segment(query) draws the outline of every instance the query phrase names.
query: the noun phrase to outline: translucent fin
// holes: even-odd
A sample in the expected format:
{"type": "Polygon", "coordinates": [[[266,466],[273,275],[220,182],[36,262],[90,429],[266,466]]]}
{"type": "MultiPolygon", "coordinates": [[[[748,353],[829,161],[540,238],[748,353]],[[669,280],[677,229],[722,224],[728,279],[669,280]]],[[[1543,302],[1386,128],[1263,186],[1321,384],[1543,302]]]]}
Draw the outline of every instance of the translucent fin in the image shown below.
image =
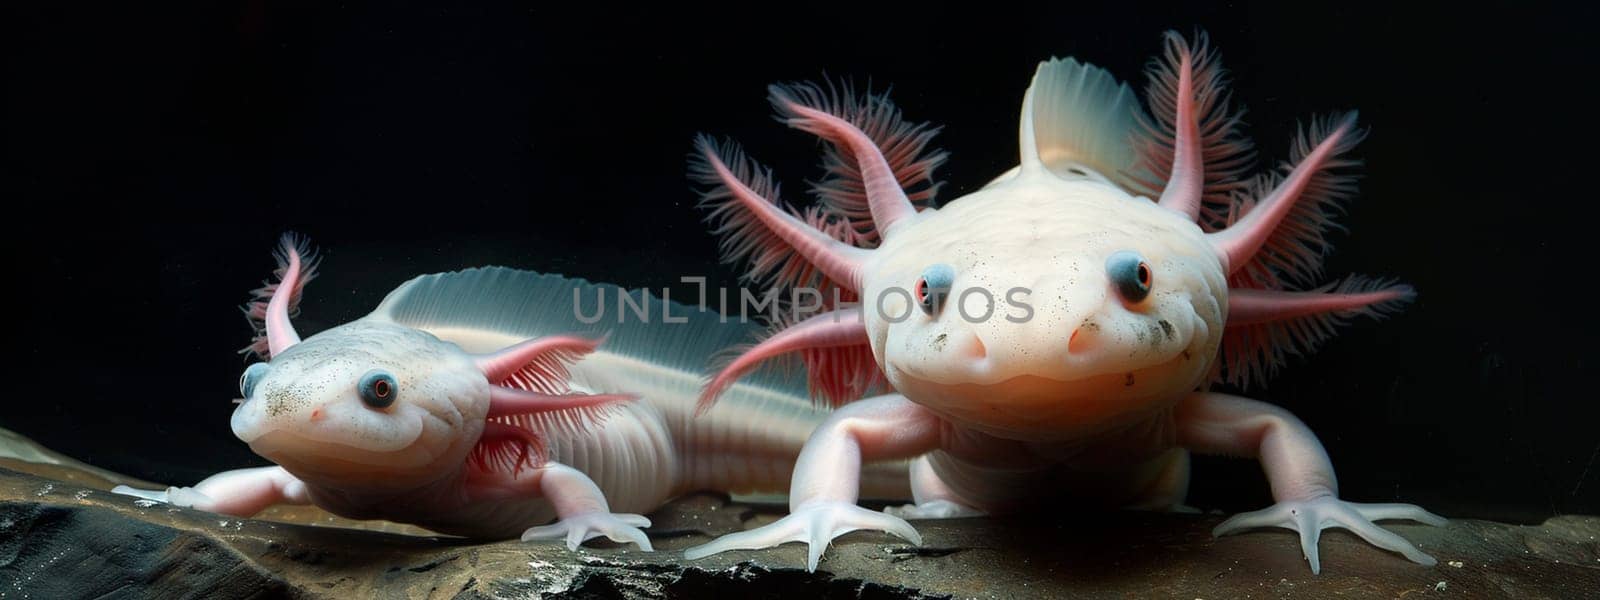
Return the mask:
{"type": "MultiPolygon", "coordinates": [[[[488,267],[416,277],[391,292],[369,318],[383,319],[445,336],[460,330],[492,332],[508,338],[523,339],[552,335],[605,336],[605,344],[596,351],[647,362],[651,367],[687,372],[697,379],[704,370],[707,359],[726,347],[743,343],[763,330],[760,325],[739,322],[737,315],[725,318],[714,310],[665,301],[646,290],[625,290],[619,286],[502,267],[488,267]],[[619,297],[630,307],[626,313],[618,313],[619,297]],[[635,305],[648,311],[644,318],[631,311],[635,305]],[[664,309],[674,322],[663,319],[664,309]]],[[[741,381],[802,398],[807,393],[803,379],[764,369],[741,381]]],[[[653,390],[613,390],[650,396],[653,390]]],[[[718,301],[714,293],[708,302],[718,301]]]]}
{"type": "Polygon", "coordinates": [[[1257,305],[1280,299],[1284,307],[1280,314],[1283,318],[1274,318],[1269,310],[1251,310],[1249,315],[1239,314],[1247,323],[1238,324],[1233,314],[1224,332],[1218,380],[1246,389],[1252,384],[1263,386],[1292,355],[1308,355],[1356,317],[1381,318],[1398,311],[1415,298],[1414,288],[1391,281],[1353,276],[1340,283],[1327,285],[1306,292],[1238,290],[1235,295],[1252,294],[1257,305]],[[1339,302],[1341,296],[1356,297],[1360,302],[1339,302]]]}
{"type": "Polygon", "coordinates": [[[1209,232],[1221,228],[1234,193],[1246,185],[1244,178],[1254,164],[1255,157],[1252,144],[1241,132],[1243,111],[1231,108],[1226,75],[1205,34],[1198,33],[1192,45],[1175,32],[1165,34],[1165,49],[1162,56],[1152,60],[1147,70],[1149,81],[1145,90],[1150,113],[1138,112],[1140,120],[1133,143],[1138,163],[1133,172],[1134,191],[1155,198],[1160,197],[1172,172],[1178,128],[1179,80],[1180,66],[1185,59],[1192,61],[1194,109],[1198,116],[1203,180],[1198,223],[1209,232]]]}
{"type": "Polygon", "coordinates": [[[1139,110],[1137,98],[1127,85],[1118,81],[1106,70],[1069,58],[1057,58],[1039,64],[1032,84],[1034,136],[1039,158],[1051,172],[1066,178],[1083,178],[1085,167],[1126,188],[1132,185],[1126,174],[1135,166],[1137,156],[1129,142],[1137,122],[1139,110]]]}

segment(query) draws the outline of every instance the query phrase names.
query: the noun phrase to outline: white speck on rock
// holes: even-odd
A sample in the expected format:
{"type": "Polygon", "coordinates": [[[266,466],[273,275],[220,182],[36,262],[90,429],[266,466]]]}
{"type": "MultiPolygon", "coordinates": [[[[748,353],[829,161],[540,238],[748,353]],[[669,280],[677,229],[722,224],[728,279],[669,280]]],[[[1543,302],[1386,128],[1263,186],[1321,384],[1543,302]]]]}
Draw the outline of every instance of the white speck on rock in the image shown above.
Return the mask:
{"type": "Polygon", "coordinates": [[[1439,581],[1434,587],[1434,591],[1442,592],[1446,590],[1447,586],[1447,582],[1443,581],[1439,581]]]}
{"type": "Polygon", "coordinates": [[[526,580],[518,580],[518,583],[525,583],[531,587],[538,597],[542,597],[548,594],[558,594],[568,591],[572,588],[572,584],[581,572],[581,568],[575,565],[558,565],[542,561],[530,561],[528,564],[531,570],[531,577],[526,580]]]}
{"type": "Polygon", "coordinates": [[[47,482],[45,485],[35,492],[35,496],[45,496],[53,491],[53,484],[47,482]]]}
{"type": "Polygon", "coordinates": [[[1461,561],[1448,561],[1448,565],[1454,568],[1462,568],[1465,564],[1461,561]]]}
{"type": "Polygon", "coordinates": [[[143,508],[147,508],[155,506],[161,504],[158,501],[146,499],[139,499],[134,501],[135,505],[143,508]]]}

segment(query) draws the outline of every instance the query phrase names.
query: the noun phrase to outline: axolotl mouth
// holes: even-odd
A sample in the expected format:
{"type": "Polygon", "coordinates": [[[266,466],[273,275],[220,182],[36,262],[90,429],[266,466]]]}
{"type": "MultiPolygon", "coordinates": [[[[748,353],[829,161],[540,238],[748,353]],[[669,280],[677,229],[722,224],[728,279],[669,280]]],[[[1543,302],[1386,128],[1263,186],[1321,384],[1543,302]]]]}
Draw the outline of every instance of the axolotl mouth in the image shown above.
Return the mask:
{"type": "Polygon", "coordinates": [[[936,377],[890,363],[886,374],[904,396],[952,419],[1002,437],[1043,440],[1071,438],[1114,428],[1144,417],[1179,398],[1194,387],[1209,368],[1204,320],[1196,318],[1177,328],[1168,353],[1143,365],[1101,360],[1093,354],[1058,356],[1058,368],[1015,369],[1015,365],[992,365],[979,358],[941,370],[936,377]]]}
{"type": "Polygon", "coordinates": [[[1020,375],[994,383],[938,383],[901,372],[895,386],[906,397],[952,420],[1003,438],[1036,441],[1053,441],[1077,438],[1127,425],[1180,398],[1182,390],[1173,384],[1175,373],[1193,371],[1183,364],[1197,360],[1187,351],[1162,363],[1130,371],[1100,374],[1071,380],[1054,379],[1035,375],[1020,375]]]}
{"type": "Polygon", "coordinates": [[[398,453],[416,445],[425,428],[421,418],[408,414],[382,415],[382,427],[374,427],[372,422],[376,415],[362,414],[365,409],[358,404],[342,409],[337,404],[306,410],[287,410],[266,397],[246,400],[237,408],[230,419],[230,425],[236,437],[250,445],[257,453],[270,458],[286,454],[316,454],[334,456],[353,453],[377,456],[398,453]]]}

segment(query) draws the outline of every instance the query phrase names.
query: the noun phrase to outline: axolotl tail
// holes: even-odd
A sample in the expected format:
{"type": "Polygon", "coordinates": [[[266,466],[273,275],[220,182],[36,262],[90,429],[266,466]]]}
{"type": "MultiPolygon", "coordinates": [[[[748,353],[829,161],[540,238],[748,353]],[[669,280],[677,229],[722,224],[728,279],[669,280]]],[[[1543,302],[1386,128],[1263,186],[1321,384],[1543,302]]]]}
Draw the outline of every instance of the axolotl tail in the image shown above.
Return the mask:
{"type": "MultiPolygon", "coordinates": [[[[723,491],[739,497],[779,498],[788,487],[793,466],[806,439],[829,412],[810,401],[802,374],[788,376],[776,369],[762,371],[730,388],[715,409],[696,417],[695,408],[706,368],[715,353],[754,338],[763,328],[712,311],[665,300],[645,291],[502,267],[488,267],[418,277],[399,287],[367,318],[391,321],[423,330],[472,352],[489,351],[523,339],[553,335],[584,335],[606,338],[596,351],[570,366],[572,389],[585,393],[636,393],[641,400],[614,408],[598,427],[577,427],[558,412],[536,425],[548,443],[550,458],[586,473],[599,485],[615,511],[648,513],[676,495],[697,491],[723,491]]],[[[886,500],[910,498],[906,463],[876,465],[863,473],[864,496],[886,500]]]]}

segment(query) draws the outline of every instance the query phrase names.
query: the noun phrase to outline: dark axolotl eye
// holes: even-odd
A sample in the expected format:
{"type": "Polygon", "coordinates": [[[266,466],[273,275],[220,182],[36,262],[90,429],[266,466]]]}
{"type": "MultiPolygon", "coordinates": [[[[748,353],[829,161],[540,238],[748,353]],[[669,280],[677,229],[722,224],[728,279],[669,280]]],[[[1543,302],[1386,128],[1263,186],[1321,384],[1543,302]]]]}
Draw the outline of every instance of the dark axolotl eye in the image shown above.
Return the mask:
{"type": "Polygon", "coordinates": [[[247,399],[251,398],[258,383],[263,379],[270,367],[265,362],[259,362],[250,365],[242,374],[239,381],[239,390],[242,398],[247,399]]]}
{"type": "Polygon", "coordinates": [[[358,391],[364,403],[373,408],[378,409],[386,408],[393,404],[398,393],[397,383],[394,376],[383,370],[374,369],[364,374],[358,385],[358,391]]]}
{"type": "Polygon", "coordinates": [[[925,313],[931,316],[938,313],[950,291],[955,274],[953,268],[944,264],[935,264],[926,268],[915,284],[913,291],[913,296],[925,313]]]}
{"type": "Polygon", "coordinates": [[[1113,253],[1108,259],[1106,266],[1109,279],[1118,292],[1127,302],[1136,304],[1143,301],[1148,296],[1153,283],[1153,273],[1148,263],[1136,252],[1124,250],[1113,253]]]}

